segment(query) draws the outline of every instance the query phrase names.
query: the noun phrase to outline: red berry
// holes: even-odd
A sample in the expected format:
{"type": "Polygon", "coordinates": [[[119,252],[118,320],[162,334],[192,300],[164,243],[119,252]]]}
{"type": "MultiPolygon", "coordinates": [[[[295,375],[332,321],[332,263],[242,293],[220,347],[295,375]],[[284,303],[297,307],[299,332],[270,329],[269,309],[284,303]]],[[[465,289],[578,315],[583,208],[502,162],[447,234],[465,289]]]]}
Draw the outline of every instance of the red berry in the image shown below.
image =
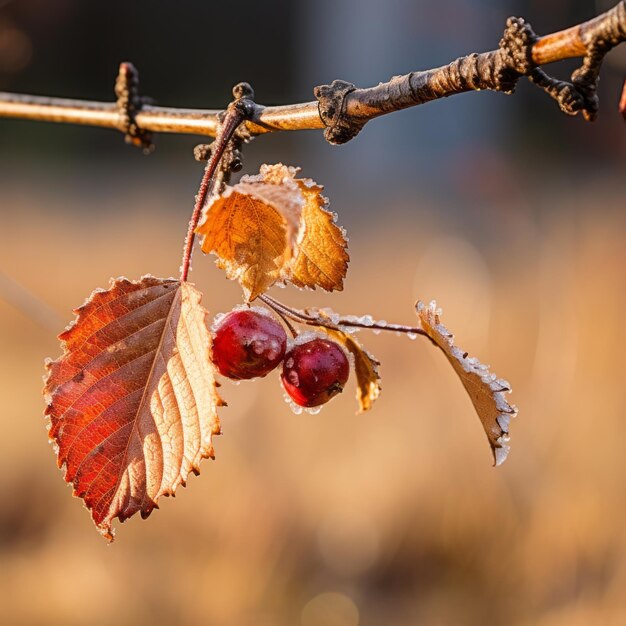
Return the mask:
{"type": "Polygon", "coordinates": [[[345,352],[338,344],[332,341],[320,338],[315,339],[295,345],[285,356],[281,378],[285,390],[295,403],[304,407],[315,407],[323,404],[342,391],[349,377],[350,365],[345,352]]]}
{"type": "Polygon", "coordinates": [[[248,379],[265,376],[281,362],[285,354],[287,338],[283,326],[262,309],[242,309],[232,311],[217,323],[213,337],[212,360],[221,374],[232,379],[248,379]]]}

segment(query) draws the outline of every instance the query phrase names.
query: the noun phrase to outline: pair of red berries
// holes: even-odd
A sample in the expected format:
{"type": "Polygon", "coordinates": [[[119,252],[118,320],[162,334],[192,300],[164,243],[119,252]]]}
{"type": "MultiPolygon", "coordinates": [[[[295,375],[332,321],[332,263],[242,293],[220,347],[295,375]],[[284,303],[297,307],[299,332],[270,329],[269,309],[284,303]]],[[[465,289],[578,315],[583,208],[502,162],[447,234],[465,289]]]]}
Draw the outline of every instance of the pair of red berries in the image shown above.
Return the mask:
{"type": "Polygon", "coordinates": [[[337,343],[320,337],[309,338],[305,335],[287,351],[287,336],[282,325],[263,309],[242,309],[232,311],[217,321],[214,329],[212,353],[212,360],[221,374],[235,380],[248,379],[265,376],[282,362],[281,380],[286,392],[297,405],[304,407],[315,407],[323,404],[342,391],[348,379],[350,366],[345,352],[337,343]]]}

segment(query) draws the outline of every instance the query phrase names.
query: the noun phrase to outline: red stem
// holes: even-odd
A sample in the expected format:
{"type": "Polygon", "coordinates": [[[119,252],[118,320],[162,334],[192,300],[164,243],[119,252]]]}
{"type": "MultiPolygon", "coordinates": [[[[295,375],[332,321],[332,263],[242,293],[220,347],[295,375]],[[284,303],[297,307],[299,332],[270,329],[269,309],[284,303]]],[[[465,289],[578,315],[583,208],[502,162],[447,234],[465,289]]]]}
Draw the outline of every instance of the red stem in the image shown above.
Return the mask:
{"type": "Polygon", "coordinates": [[[361,328],[369,330],[389,331],[409,334],[422,335],[429,338],[427,333],[421,327],[414,327],[389,323],[383,323],[377,322],[367,323],[348,318],[339,318],[336,322],[332,322],[319,315],[312,315],[304,311],[294,309],[275,299],[265,294],[263,294],[257,297],[280,315],[283,315],[299,323],[309,325],[326,327],[336,329],[340,327],[349,328],[361,328]]]}
{"type": "Polygon", "coordinates": [[[260,297],[265,303],[268,306],[278,315],[289,330],[294,338],[296,338],[298,334],[294,327],[290,322],[285,312],[281,308],[277,306],[276,302],[275,302],[270,299],[264,299],[262,295],[260,297]]]}
{"type": "Polygon", "coordinates": [[[187,234],[185,240],[182,260],[180,282],[186,282],[190,268],[196,229],[204,206],[207,199],[214,191],[215,181],[215,174],[222,156],[230,140],[238,127],[246,117],[235,101],[228,107],[222,124],[213,145],[211,155],[207,163],[195,200],[194,210],[190,219],[187,234]]]}

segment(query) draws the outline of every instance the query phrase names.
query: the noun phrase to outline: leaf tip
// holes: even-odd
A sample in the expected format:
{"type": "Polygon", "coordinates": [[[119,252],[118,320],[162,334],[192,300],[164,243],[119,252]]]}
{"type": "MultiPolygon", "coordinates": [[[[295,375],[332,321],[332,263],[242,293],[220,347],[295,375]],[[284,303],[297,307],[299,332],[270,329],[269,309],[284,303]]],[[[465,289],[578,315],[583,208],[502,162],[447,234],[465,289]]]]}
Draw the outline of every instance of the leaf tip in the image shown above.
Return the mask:
{"type": "Polygon", "coordinates": [[[110,546],[115,540],[115,531],[112,527],[110,522],[100,524],[96,524],[96,528],[100,534],[107,542],[110,546]]]}
{"type": "Polygon", "coordinates": [[[503,464],[506,460],[510,451],[510,445],[503,444],[499,447],[494,447],[493,449],[494,463],[494,467],[497,467],[503,464]]]}

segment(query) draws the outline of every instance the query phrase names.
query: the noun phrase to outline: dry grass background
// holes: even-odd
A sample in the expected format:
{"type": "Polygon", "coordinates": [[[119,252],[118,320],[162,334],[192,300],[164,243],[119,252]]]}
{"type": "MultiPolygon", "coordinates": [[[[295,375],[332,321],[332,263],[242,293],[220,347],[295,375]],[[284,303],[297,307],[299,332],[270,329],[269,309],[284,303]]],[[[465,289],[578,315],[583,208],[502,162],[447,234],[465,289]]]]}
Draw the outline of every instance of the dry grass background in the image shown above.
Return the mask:
{"type": "MultiPolygon", "coordinates": [[[[625,246],[624,185],[603,191],[601,204],[593,185],[543,200],[550,209],[532,217],[521,199],[496,218],[499,238],[483,243],[457,229],[451,232],[433,204],[411,202],[393,219],[374,218],[351,233],[352,266],[344,293],[333,296],[278,291],[277,296],[295,304],[331,305],[338,311],[410,322],[415,298],[437,299],[460,344],[512,382],[520,414],[512,426],[512,452],[505,466],[493,470],[487,443],[468,399],[442,355],[424,341],[382,335],[361,337],[383,363],[383,394],[371,414],[354,416],[353,387],[317,415],[294,415],[284,403],[276,375],[252,384],[224,385],[223,436],[216,441],[217,461],[204,463],[202,474],[146,521],[134,518],[118,529],[116,542],[108,547],[93,528],[88,515],[63,482],[46,439],[41,392],[42,360],[59,352],[54,335],[10,304],[0,301],[0,621],[4,624],[115,625],[164,624],[349,626],[431,624],[589,625],[626,623],[626,432],[624,368],[625,246]]],[[[91,197],[90,214],[66,211],[83,200],[68,189],[63,199],[31,198],[3,189],[0,268],[70,320],[70,309],[114,275],[175,274],[184,227],[156,194],[128,211],[110,211],[105,199],[91,197]]],[[[238,290],[198,253],[193,276],[211,313],[226,310],[239,301],[238,290]]]]}

